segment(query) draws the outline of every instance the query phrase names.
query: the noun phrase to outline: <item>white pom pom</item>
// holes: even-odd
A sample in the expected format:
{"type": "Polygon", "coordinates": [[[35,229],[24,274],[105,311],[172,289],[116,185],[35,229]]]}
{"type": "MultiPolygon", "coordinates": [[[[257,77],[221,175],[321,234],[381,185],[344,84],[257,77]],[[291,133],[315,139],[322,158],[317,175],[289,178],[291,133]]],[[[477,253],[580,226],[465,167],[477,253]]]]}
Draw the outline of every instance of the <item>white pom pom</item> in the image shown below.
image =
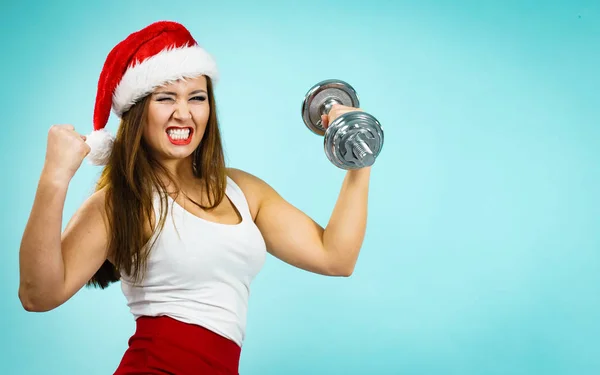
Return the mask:
{"type": "Polygon", "coordinates": [[[114,142],[114,138],[109,132],[104,129],[94,131],[90,134],[86,136],[86,142],[90,147],[91,150],[87,157],[91,164],[100,166],[107,164],[111,153],[114,142]]]}

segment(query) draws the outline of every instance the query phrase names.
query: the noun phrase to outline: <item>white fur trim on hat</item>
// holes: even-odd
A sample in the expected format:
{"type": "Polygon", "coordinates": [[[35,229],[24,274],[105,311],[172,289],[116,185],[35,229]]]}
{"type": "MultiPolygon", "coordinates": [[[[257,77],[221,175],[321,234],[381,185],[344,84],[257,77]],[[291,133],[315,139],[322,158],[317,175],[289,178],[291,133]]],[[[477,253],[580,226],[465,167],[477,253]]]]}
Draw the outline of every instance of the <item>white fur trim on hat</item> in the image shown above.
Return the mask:
{"type": "Polygon", "coordinates": [[[87,157],[87,158],[92,165],[102,166],[108,163],[114,142],[114,138],[105,128],[99,130],[95,130],[90,134],[86,136],[86,142],[91,150],[87,157]]]}
{"type": "Polygon", "coordinates": [[[190,78],[205,74],[216,81],[218,77],[216,62],[205,50],[197,45],[193,46],[167,49],[133,66],[127,70],[114,92],[112,102],[113,110],[117,116],[121,117],[137,100],[153,91],[156,87],[184,78],[190,78]]]}

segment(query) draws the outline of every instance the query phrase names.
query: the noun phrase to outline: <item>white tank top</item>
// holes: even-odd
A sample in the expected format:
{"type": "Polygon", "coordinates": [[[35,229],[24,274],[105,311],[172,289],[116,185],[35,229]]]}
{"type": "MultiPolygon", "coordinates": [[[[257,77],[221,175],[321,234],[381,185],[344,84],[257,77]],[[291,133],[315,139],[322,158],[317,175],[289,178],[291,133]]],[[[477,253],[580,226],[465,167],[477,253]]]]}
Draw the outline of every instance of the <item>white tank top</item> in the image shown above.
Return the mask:
{"type": "MultiPolygon", "coordinates": [[[[134,287],[127,275],[121,275],[121,287],[131,312],[136,320],[139,316],[168,316],[187,323],[197,324],[231,340],[241,346],[245,336],[247,309],[251,283],[265,262],[266,246],[263,237],[253,221],[243,192],[231,178],[227,177],[226,195],[236,207],[242,218],[241,223],[233,225],[223,224],[207,221],[190,213],[170,198],[164,229],[158,236],[148,260],[148,266],[142,286],[134,287]]],[[[157,194],[155,200],[155,214],[160,218],[160,202],[157,194]]]]}

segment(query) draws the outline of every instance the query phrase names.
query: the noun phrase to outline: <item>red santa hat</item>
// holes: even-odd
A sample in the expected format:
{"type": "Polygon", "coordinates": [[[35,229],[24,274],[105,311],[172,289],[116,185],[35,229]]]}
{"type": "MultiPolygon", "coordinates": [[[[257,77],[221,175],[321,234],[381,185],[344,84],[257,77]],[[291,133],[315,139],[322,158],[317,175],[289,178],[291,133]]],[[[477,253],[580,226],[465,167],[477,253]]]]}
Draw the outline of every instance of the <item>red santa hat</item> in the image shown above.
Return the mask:
{"type": "Polygon", "coordinates": [[[113,113],[120,118],[128,109],[140,99],[153,91],[157,87],[184,78],[190,78],[205,75],[215,81],[219,78],[215,61],[194,39],[188,30],[181,24],[169,21],[159,21],[131,34],[112,49],[108,55],[99,78],[93,118],[93,130],[86,138],[86,142],[91,148],[88,158],[93,165],[106,165],[115,139],[105,128],[112,108],[113,113]]]}

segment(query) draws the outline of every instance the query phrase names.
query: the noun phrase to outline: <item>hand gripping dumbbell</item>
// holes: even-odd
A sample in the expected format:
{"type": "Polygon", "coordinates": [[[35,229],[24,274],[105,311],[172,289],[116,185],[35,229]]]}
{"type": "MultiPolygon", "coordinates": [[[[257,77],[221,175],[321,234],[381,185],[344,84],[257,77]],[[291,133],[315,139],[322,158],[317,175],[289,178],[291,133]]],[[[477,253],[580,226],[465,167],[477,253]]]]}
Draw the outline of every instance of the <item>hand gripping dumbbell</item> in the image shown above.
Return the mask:
{"type": "Polygon", "coordinates": [[[320,136],[324,136],[324,147],[326,156],[337,167],[343,169],[357,169],[373,165],[381,150],[385,139],[382,127],[376,118],[366,112],[358,111],[347,112],[337,118],[325,129],[321,122],[321,115],[328,114],[334,104],[338,104],[355,108],[359,108],[359,100],[354,88],[344,81],[331,79],[322,81],[313,86],[306,94],[302,106],[302,117],[305,124],[312,132],[320,136]]]}

